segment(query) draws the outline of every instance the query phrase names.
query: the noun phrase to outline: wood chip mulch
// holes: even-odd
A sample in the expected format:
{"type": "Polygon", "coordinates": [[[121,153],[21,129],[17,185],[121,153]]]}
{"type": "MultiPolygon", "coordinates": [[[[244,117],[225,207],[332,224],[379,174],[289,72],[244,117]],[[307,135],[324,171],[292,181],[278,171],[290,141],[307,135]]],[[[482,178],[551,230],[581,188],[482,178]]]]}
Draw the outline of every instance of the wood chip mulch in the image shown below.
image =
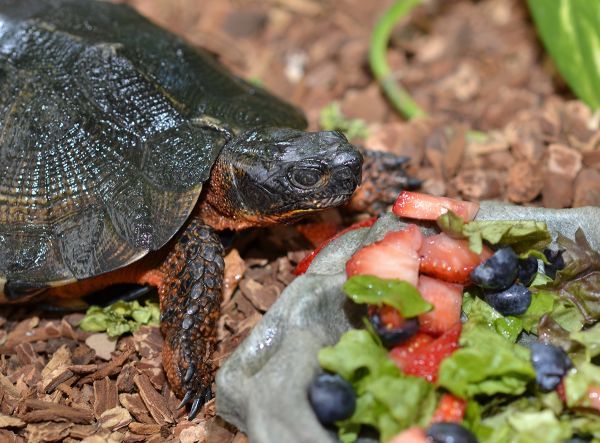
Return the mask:
{"type": "MultiPolygon", "coordinates": [[[[222,0],[214,3],[191,0],[126,0],[143,13],[191,41],[211,49],[237,74],[259,80],[269,89],[301,106],[307,113],[312,128],[317,129],[320,109],[333,100],[339,102],[345,115],[366,120],[371,135],[359,142],[371,148],[411,156],[411,173],[422,179],[424,192],[473,199],[501,199],[527,205],[540,205],[557,208],[600,204],[600,117],[571,95],[542,50],[521,0],[430,0],[396,31],[387,56],[399,79],[431,117],[406,123],[393,112],[371,77],[366,64],[369,35],[378,16],[392,1],[341,0],[326,2],[314,0],[222,0]]],[[[247,437],[215,416],[214,400],[207,404],[198,418],[189,423],[165,380],[160,358],[162,339],[158,328],[147,327],[113,342],[104,334],[88,334],[76,328],[82,314],[54,316],[31,307],[2,307],[0,311],[0,442],[177,442],[244,443],[247,437]]],[[[226,286],[219,330],[218,363],[227,357],[294,277],[291,271],[311,246],[293,227],[249,232],[227,256],[226,286]]],[[[337,212],[329,212],[318,219],[332,225],[344,224],[337,212]]]]}

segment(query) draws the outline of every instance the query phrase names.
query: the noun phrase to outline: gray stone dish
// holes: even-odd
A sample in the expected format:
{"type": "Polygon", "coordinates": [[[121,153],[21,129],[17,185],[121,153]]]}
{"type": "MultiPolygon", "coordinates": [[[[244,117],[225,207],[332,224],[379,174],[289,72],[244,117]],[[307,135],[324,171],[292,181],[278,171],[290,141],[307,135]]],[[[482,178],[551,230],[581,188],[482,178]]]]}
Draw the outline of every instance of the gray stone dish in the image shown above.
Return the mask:
{"type": "MultiPolygon", "coordinates": [[[[247,433],[251,443],[324,443],[337,441],[336,437],[321,426],[313,413],[307,397],[307,387],[319,369],[317,354],[322,347],[335,344],[343,332],[360,324],[361,309],[350,302],[340,289],[345,279],[345,263],[358,248],[382,238],[387,231],[401,229],[405,223],[391,214],[386,214],[379,219],[373,227],[352,231],[329,244],[315,259],[306,274],[297,278],[285,289],[278,300],[246,339],[223,365],[217,375],[217,414],[247,433]]],[[[531,219],[545,221],[554,236],[559,232],[571,239],[578,227],[582,228],[594,249],[600,249],[600,208],[593,207],[559,210],[520,207],[496,202],[483,202],[476,219],[516,220],[531,219]]],[[[432,229],[424,225],[425,230],[432,229]]]]}

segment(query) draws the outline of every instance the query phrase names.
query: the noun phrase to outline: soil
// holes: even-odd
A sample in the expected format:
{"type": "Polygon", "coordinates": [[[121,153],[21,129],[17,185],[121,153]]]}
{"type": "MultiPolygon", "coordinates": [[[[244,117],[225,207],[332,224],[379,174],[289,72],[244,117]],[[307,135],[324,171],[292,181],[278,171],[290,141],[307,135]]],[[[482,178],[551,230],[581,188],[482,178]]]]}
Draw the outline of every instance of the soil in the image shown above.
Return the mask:
{"type": "MultiPolygon", "coordinates": [[[[516,0],[461,0],[427,1],[395,30],[387,56],[396,76],[430,116],[407,122],[392,109],[369,72],[367,60],[369,37],[378,17],[393,1],[327,0],[225,0],[205,2],[194,0],[127,0],[130,4],[153,20],[212,52],[238,75],[257,82],[305,110],[312,129],[318,129],[321,109],[336,101],[346,116],[366,121],[369,135],[357,144],[411,157],[409,172],[423,181],[423,192],[472,199],[502,199],[521,204],[554,207],[600,205],[600,117],[571,95],[538,41],[523,2],[516,0]]],[[[246,442],[245,436],[215,416],[214,400],[207,404],[197,418],[190,423],[165,381],[160,358],[162,338],[157,327],[145,327],[114,342],[103,333],[89,334],[76,327],[83,314],[54,315],[29,307],[11,307],[0,310],[0,441],[129,442],[147,441],[214,442],[246,442]]],[[[218,362],[226,358],[294,277],[292,270],[307,252],[350,220],[336,211],[330,211],[299,228],[282,227],[243,234],[227,257],[227,279],[219,337],[218,362]]]]}

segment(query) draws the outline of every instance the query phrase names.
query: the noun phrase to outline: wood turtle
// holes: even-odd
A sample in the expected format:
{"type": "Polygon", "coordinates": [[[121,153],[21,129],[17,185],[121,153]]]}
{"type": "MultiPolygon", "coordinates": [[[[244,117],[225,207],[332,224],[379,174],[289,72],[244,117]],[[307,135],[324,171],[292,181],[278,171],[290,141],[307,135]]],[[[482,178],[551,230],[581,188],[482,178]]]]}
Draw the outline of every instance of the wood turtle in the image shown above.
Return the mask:
{"type": "MultiPolygon", "coordinates": [[[[165,337],[163,362],[170,384],[194,417],[211,394],[212,360],[223,278],[223,247],[214,229],[238,229],[293,221],[303,215],[347,202],[361,179],[362,155],[339,132],[303,132],[307,122],[300,111],[260,89],[232,75],[208,53],[159,28],[127,6],[88,0],[0,0],[0,302],[19,302],[41,293],[54,297],[79,296],[122,281],[156,285],[160,298],[161,329],[165,337]]],[[[401,166],[404,159],[377,154],[369,155],[371,175],[401,166]]]]}

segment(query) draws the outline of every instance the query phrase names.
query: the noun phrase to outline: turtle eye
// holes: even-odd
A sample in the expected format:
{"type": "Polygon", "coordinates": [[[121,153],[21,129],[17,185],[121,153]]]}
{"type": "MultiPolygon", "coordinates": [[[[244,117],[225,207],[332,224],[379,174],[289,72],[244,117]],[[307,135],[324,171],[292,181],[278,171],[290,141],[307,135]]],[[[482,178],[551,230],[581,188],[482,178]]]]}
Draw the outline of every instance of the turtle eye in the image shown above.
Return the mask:
{"type": "Polygon", "coordinates": [[[291,171],[290,178],[291,183],[295,186],[302,189],[312,188],[316,186],[322,179],[323,175],[321,170],[317,168],[313,167],[305,167],[301,168],[295,168],[291,171]]]}

